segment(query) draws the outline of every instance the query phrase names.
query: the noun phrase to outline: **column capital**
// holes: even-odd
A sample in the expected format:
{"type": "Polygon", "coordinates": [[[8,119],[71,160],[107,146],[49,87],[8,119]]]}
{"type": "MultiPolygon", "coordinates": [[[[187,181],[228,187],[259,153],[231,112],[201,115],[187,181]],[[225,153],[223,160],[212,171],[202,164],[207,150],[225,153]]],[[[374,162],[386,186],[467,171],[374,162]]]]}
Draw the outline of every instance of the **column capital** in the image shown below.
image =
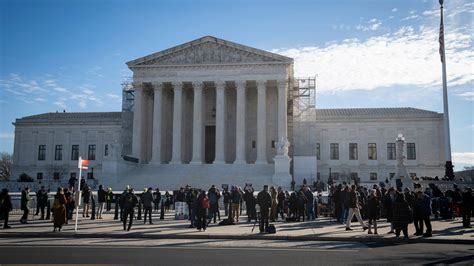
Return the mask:
{"type": "Polygon", "coordinates": [[[184,82],[180,81],[175,81],[171,82],[171,83],[174,90],[181,89],[184,87],[184,82]]]}
{"type": "Polygon", "coordinates": [[[236,80],[235,83],[236,88],[238,89],[242,89],[246,88],[247,82],[246,80],[236,80]]]}
{"type": "Polygon", "coordinates": [[[191,84],[192,82],[192,86],[194,90],[201,90],[203,89],[205,85],[204,82],[200,81],[192,81],[191,84]]]}
{"type": "Polygon", "coordinates": [[[266,86],[268,82],[267,80],[258,80],[254,81],[256,82],[257,89],[261,89],[266,88],[266,86]]]}
{"type": "Polygon", "coordinates": [[[159,89],[163,89],[164,85],[163,82],[153,82],[152,85],[153,89],[155,90],[159,89]]]}
{"type": "Polygon", "coordinates": [[[132,85],[132,87],[136,90],[142,89],[144,88],[144,84],[141,82],[133,82],[132,85]]]}
{"type": "Polygon", "coordinates": [[[226,85],[226,81],[214,81],[214,86],[215,84],[216,89],[225,89],[226,85]]]}
{"type": "Polygon", "coordinates": [[[276,80],[278,88],[282,87],[286,87],[288,84],[288,79],[279,79],[277,80],[276,80]]]}

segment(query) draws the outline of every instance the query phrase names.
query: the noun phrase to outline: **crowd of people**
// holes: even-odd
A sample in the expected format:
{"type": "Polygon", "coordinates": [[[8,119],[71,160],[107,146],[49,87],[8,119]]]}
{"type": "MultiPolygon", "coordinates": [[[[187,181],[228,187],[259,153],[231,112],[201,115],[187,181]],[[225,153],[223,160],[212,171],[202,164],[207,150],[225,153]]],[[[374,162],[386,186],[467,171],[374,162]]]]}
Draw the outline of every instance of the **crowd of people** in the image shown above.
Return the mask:
{"type": "MultiPolygon", "coordinates": [[[[113,192],[111,188],[105,188],[101,185],[95,193],[86,183],[80,183],[82,210],[82,218],[102,219],[104,212],[111,210],[114,203],[115,219],[120,219],[124,230],[130,231],[138,208],[139,217],[143,209],[144,216],[143,223],[152,224],[153,211],[161,211],[160,219],[164,219],[164,214],[179,204],[187,208],[187,218],[190,222],[189,227],[205,232],[210,223],[229,225],[241,222],[241,215],[245,205],[247,222],[258,224],[261,234],[269,231],[270,223],[280,220],[286,222],[298,222],[317,219],[321,215],[330,216],[337,222],[345,225],[345,230],[352,231],[352,221],[359,221],[363,231],[368,230],[368,234],[379,234],[377,221],[383,217],[390,225],[390,234],[394,233],[397,237],[401,235],[408,238],[408,225],[413,223],[415,235],[432,236],[431,216],[435,219],[451,219],[456,216],[462,216],[464,228],[470,228],[473,208],[472,192],[470,188],[461,189],[454,185],[453,189],[442,192],[436,185],[431,184],[423,190],[420,185],[415,184],[413,189],[405,188],[403,190],[385,186],[383,182],[370,188],[353,184],[331,184],[328,189],[328,198],[323,204],[322,192],[325,184],[315,182],[312,186],[304,184],[294,191],[286,191],[280,187],[264,186],[257,194],[251,184],[246,184],[244,188],[237,186],[223,186],[222,191],[213,185],[208,190],[194,189],[189,186],[182,187],[177,191],[171,193],[167,191],[162,195],[159,189],[150,187],[138,193],[128,186],[119,194],[113,192]],[[225,216],[221,221],[221,201],[225,216]]],[[[53,230],[58,231],[73,218],[78,194],[73,185],[68,188],[59,187],[53,198],[49,199],[47,190],[43,187],[36,192],[36,214],[40,220],[49,220],[52,212],[53,220],[53,230]]],[[[0,198],[0,216],[4,221],[4,228],[9,228],[9,213],[13,207],[9,191],[3,188],[0,198]]],[[[21,194],[20,207],[23,212],[20,222],[24,224],[28,223],[31,197],[29,189],[25,188],[21,194]]]]}

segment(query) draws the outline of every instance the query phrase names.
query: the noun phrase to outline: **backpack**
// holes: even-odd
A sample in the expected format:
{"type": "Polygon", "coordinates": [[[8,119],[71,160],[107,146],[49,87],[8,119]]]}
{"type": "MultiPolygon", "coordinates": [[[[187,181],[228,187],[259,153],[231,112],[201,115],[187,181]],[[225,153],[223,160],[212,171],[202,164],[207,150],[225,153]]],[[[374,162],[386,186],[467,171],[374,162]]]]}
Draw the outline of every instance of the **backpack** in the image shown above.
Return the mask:
{"type": "Polygon", "coordinates": [[[202,208],[207,209],[211,208],[210,207],[209,201],[207,197],[204,197],[202,200],[202,208]]]}
{"type": "Polygon", "coordinates": [[[60,202],[58,198],[56,198],[53,203],[53,204],[52,208],[55,209],[59,209],[61,206],[60,202]]]}
{"type": "Polygon", "coordinates": [[[274,225],[275,224],[269,224],[269,225],[266,229],[266,233],[270,234],[274,234],[276,233],[276,229],[274,225]]]}

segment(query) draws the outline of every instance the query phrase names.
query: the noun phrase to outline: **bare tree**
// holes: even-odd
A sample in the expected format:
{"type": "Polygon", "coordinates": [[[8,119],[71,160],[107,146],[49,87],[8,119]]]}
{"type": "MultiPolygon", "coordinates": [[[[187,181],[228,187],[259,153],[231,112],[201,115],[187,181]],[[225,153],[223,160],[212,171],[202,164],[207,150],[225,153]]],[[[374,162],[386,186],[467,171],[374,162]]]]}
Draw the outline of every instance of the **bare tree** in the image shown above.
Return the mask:
{"type": "Polygon", "coordinates": [[[11,173],[12,164],[13,162],[12,157],[9,153],[5,152],[1,152],[3,153],[0,153],[0,180],[4,180],[8,181],[10,179],[11,173]]]}

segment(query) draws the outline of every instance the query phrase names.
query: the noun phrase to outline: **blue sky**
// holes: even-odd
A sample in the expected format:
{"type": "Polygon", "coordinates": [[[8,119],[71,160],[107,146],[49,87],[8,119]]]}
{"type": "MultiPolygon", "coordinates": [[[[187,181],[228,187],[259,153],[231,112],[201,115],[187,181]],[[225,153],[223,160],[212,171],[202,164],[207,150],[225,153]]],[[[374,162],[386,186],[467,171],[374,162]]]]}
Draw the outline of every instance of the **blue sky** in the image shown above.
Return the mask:
{"type": "MultiPolygon", "coordinates": [[[[437,0],[285,1],[278,0],[266,1],[249,0],[219,1],[91,1],[50,1],[0,0],[0,151],[12,152],[14,127],[10,124],[18,117],[59,110],[76,111],[120,111],[120,83],[132,74],[125,65],[127,61],[207,35],[211,35],[250,46],[290,56],[295,59],[296,76],[318,76],[317,107],[322,108],[367,107],[413,107],[442,112],[441,67],[438,52],[439,5],[437,0]]],[[[474,5],[472,1],[446,0],[445,7],[446,46],[453,159],[458,169],[464,165],[474,165],[474,97],[473,82],[474,76],[473,25],[474,5]]]]}

